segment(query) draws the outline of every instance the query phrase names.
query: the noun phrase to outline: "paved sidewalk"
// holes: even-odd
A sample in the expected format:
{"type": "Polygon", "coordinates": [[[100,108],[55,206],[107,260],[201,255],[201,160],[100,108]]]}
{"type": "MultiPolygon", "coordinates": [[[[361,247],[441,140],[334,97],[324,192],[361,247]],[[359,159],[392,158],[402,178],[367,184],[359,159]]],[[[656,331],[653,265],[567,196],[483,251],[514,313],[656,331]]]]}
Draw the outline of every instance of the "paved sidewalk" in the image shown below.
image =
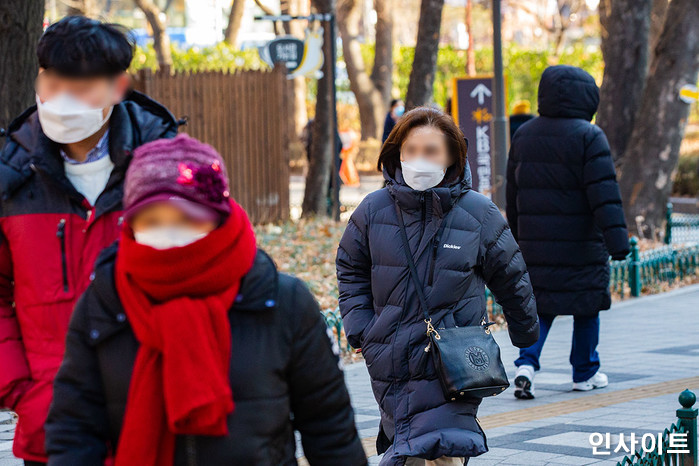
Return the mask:
{"type": "MultiPolygon", "coordinates": [[[[502,394],[482,401],[478,416],[485,431],[490,451],[469,461],[469,466],[502,465],[613,465],[627,453],[622,451],[603,456],[593,455],[588,436],[593,432],[612,433],[611,450],[617,446],[619,433],[624,433],[628,444],[628,434],[658,433],[676,421],[675,410],[680,407],[677,399],[679,392],[688,387],[699,395],[699,284],[666,293],[624,301],[614,305],[611,310],[601,312],[600,345],[601,370],[609,376],[609,387],[588,392],[572,392],[572,370],[568,361],[572,335],[572,316],[557,316],[549,334],[541,358],[542,369],[535,376],[536,399],[532,400],[515,400],[512,386],[502,394]]],[[[374,439],[378,431],[379,413],[369,387],[369,379],[364,364],[356,364],[346,369],[346,376],[356,414],[358,427],[368,453],[375,454],[374,439]]],[[[519,350],[512,346],[505,330],[493,334],[501,348],[503,361],[512,383],[515,371],[514,362],[519,350]]],[[[369,464],[378,464],[379,458],[373,455],[369,464]]]]}
{"type": "MultiPolygon", "coordinates": [[[[672,292],[615,303],[611,310],[601,312],[601,332],[599,350],[602,370],[609,376],[610,385],[606,388],[585,392],[571,392],[571,369],[568,362],[572,331],[572,316],[557,317],[542,353],[542,369],[536,376],[536,399],[523,401],[514,399],[512,387],[499,396],[483,400],[478,416],[486,432],[490,451],[469,461],[469,466],[502,465],[546,466],[551,465],[612,465],[626,453],[621,452],[603,456],[594,456],[588,440],[590,432],[611,432],[613,450],[619,433],[630,434],[657,433],[675,421],[675,410],[679,407],[677,396],[685,387],[699,393],[699,285],[693,285],[672,292]]],[[[379,412],[372,394],[365,365],[359,363],[346,367],[345,374],[355,410],[357,425],[373,466],[378,464],[379,458],[375,456],[374,439],[378,432],[379,412]]],[[[12,458],[9,425],[3,423],[8,415],[0,412],[0,466],[19,466],[20,462],[12,458]]],[[[514,378],[514,361],[518,351],[510,342],[506,331],[495,332],[510,381],[514,378]]]]}

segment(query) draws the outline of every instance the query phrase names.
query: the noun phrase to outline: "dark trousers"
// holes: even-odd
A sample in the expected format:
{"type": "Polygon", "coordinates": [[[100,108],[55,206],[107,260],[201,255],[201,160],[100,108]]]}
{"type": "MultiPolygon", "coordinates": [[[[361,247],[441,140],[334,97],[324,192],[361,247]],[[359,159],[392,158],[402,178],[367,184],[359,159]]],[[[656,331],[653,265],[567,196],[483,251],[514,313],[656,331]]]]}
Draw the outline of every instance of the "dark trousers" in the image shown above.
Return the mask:
{"type": "MultiPolygon", "coordinates": [[[[574,316],[572,343],[569,361],[573,368],[573,382],[583,382],[595,375],[600,365],[599,355],[596,349],[599,339],[599,315],[591,316],[574,316]]],[[[533,345],[527,348],[521,348],[519,357],[515,362],[516,366],[527,364],[533,366],[536,372],[540,369],[539,358],[548,333],[555,317],[550,315],[539,315],[540,327],[540,335],[538,341],[533,345]]]]}
{"type": "Polygon", "coordinates": [[[25,460],[24,463],[25,466],[46,466],[47,463],[39,462],[35,461],[31,461],[25,460]]]}

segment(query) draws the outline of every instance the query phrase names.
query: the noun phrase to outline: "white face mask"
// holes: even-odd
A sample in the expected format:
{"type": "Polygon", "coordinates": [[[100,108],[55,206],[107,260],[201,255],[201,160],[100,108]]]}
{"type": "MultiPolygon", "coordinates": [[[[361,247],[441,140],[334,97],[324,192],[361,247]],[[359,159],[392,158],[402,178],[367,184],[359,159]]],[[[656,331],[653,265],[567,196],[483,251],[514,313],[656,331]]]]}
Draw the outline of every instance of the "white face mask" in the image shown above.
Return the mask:
{"type": "Polygon", "coordinates": [[[421,157],[413,161],[409,162],[401,161],[402,174],[406,184],[416,191],[424,191],[438,185],[444,178],[446,170],[437,164],[426,160],[421,157]]]}
{"type": "Polygon", "coordinates": [[[68,144],[81,141],[97,133],[110,117],[114,106],[110,106],[107,116],[103,118],[103,108],[94,108],[67,93],[63,93],[43,103],[37,94],[36,99],[39,120],[43,131],[49,139],[61,144],[68,144]]]}
{"type": "Polygon", "coordinates": [[[155,249],[162,250],[178,247],[182,247],[193,243],[207,236],[208,233],[202,233],[196,230],[184,227],[158,227],[138,232],[134,232],[134,236],[137,243],[151,247],[155,249]]]}

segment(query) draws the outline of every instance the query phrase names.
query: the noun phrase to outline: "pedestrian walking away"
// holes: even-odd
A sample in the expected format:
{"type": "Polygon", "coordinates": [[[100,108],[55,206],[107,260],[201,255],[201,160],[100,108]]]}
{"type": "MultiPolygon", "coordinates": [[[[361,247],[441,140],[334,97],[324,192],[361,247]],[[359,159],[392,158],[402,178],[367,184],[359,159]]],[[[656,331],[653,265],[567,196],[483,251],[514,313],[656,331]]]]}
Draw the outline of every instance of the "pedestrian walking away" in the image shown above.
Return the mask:
{"type": "Polygon", "coordinates": [[[600,359],[596,349],[599,338],[599,311],[611,307],[609,258],[623,260],[629,252],[628,234],[623,213],[620,192],[608,143],[604,133],[599,127],[590,123],[599,103],[599,90],[592,76],[580,68],[559,65],[546,68],[539,83],[538,106],[540,116],[523,124],[514,135],[509,155],[507,173],[507,219],[529,268],[541,323],[541,335],[535,345],[522,349],[516,362],[515,397],[522,399],[534,398],[534,374],[541,369],[539,359],[547,335],[557,315],[572,315],[574,319],[573,336],[569,360],[572,366],[573,389],[586,391],[608,385],[607,375],[599,371],[600,359]]]}
{"type": "Polygon", "coordinates": [[[485,434],[475,418],[482,398],[474,397],[452,401],[446,399],[431,356],[425,351],[428,341],[425,322],[402,243],[398,215],[402,216],[410,249],[429,309],[433,325],[438,328],[479,325],[487,317],[485,286],[490,288],[503,308],[511,341],[517,347],[528,347],[540,337],[535,301],[523,258],[505,220],[496,206],[485,196],[471,189],[471,175],[467,161],[467,146],[462,133],[449,116],[434,108],[419,107],[408,112],[401,118],[382,147],[378,162],[388,185],[368,195],[352,214],[339,246],[336,259],[341,311],[346,335],[351,346],[362,349],[381,416],[377,445],[378,453],[384,453],[381,466],[412,464],[463,464],[468,458],[488,452],[485,434]]]}
{"type": "Polygon", "coordinates": [[[526,122],[534,118],[534,115],[531,114],[531,103],[527,100],[522,100],[514,103],[512,113],[509,118],[510,137],[510,141],[512,140],[517,129],[526,122]]]}
{"type": "Polygon", "coordinates": [[[393,129],[397,122],[401,117],[404,113],[405,109],[405,105],[403,101],[399,99],[393,99],[390,103],[388,111],[384,122],[384,126],[382,139],[382,143],[384,143],[393,129]]]}
{"type": "Polygon", "coordinates": [[[122,181],[133,149],[146,142],[176,135],[177,122],[166,108],[142,94],[128,91],[129,80],[126,72],[133,54],[133,45],[120,27],[81,17],[66,17],[46,29],[38,44],[39,73],[36,82],[36,105],[28,109],[9,126],[7,141],[0,155],[0,406],[14,410],[19,416],[12,453],[30,464],[46,463],[43,427],[51,400],[53,379],[62,359],[69,319],[76,301],[89,284],[94,262],[99,252],[117,238],[122,214],[122,181]]]}
{"type": "Polygon", "coordinates": [[[49,466],[100,466],[113,455],[115,466],[196,465],[296,465],[295,429],[300,432],[306,460],[313,466],[360,466],[368,463],[355,427],[353,412],[338,360],[316,301],[301,280],[278,272],[271,258],[257,247],[253,229],[244,210],[229,197],[228,179],[223,160],[213,148],[183,134],[174,139],[151,142],[137,149],[126,175],[124,191],[125,220],[119,242],[104,251],[96,263],[95,278],[79,302],[70,322],[65,357],[54,383],[54,399],[46,425],[49,466]]]}

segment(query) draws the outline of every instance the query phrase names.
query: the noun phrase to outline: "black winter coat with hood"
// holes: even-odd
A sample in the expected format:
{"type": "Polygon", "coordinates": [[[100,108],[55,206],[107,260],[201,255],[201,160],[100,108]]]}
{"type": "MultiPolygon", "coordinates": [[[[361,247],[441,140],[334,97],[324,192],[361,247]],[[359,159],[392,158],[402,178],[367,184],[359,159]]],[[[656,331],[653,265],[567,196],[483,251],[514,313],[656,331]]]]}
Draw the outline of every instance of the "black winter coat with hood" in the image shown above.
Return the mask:
{"type": "Polygon", "coordinates": [[[541,78],[538,96],[539,116],[521,126],[515,134],[511,144],[507,173],[507,218],[513,233],[519,244],[530,273],[536,296],[538,313],[552,315],[596,315],[599,310],[609,309],[611,302],[609,290],[610,271],[608,258],[623,259],[629,252],[628,234],[623,213],[620,193],[607,139],[599,127],[590,123],[599,103],[599,90],[593,78],[586,72],[576,67],[560,65],[547,68],[541,78]]]}
{"type": "Polygon", "coordinates": [[[384,169],[387,186],[368,195],[352,215],[340,243],[336,259],[340,298],[340,308],[349,343],[356,348],[362,348],[382,418],[377,443],[378,453],[385,452],[381,465],[404,465],[407,456],[434,459],[442,456],[459,457],[477,456],[488,451],[485,435],[475,418],[481,398],[452,402],[446,401],[431,358],[424,350],[427,343],[426,328],[402,244],[395,204],[399,206],[404,219],[412,255],[422,283],[435,327],[478,325],[486,314],[485,285],[489,287],[503,307],[512,344],[519,347],[529,347],[538,340],[539,327],[534,296],[523,258],[506,222],[496,206],[486,197],[471,189],[471,173],[468,169],[453,182],[421,192],[416,191],[405,184],[399,167],[393,177],[384,169]]]}
{"type": "MultiPolygon", "coordinates": [[[[228,418],[228,434],[224,437],[194,436],[177,436],[174,466],[296,466],[294,428],[300,432],[305,455],[311,465],[334,466],[359,466],[367,463],[355,426],[353,413],[337,355],[333,351],[327,328],[313,296],[300,280],[278,272],[270,257],[258,249],[253,267],[242,280],[238,296],[229,314],[232,336],[230,380],[236,406],[228,418]]],[[[46,447],[50,466],[103,466],[105,457],[117,447],[125,411],[129,385],[139,344],[120,303],[114,282],[114,264],[118,248],[114,245],[104,251],[97,262],[94,280],[78,303],[71,320],[66,346],[66,355],[54,383],[54,398],[46,425],[46,447]]]]}

